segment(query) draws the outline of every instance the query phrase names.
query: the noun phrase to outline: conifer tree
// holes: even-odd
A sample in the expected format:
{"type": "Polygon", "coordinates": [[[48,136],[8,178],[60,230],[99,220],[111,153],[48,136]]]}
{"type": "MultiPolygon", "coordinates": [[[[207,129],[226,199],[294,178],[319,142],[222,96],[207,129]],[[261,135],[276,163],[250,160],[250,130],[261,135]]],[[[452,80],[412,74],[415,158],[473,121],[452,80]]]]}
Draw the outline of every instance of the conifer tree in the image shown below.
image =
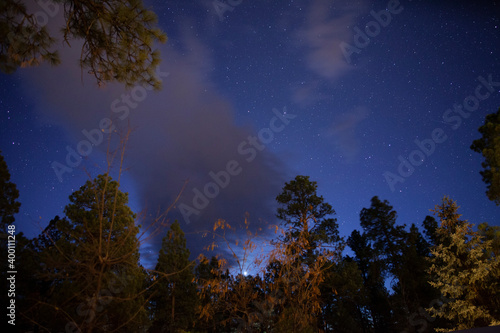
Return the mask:
{"type": "Polygon", "coordinates": [[[500,205],[500,107],[497,112],[487,115],[485,119],[485,123],[478,129],[482,136],[480,139],[474,140],[470,148],[476,152],[481,153],[485,159],[482,164],[484,169],[480,172],[487,187],[486,193],[489,199],[499,205],[500,205]]]}
{"type": "Polygon", "coordinates": [[[396,226],[397,213],[393,208],[386,200],[382,201],[375,195],[371,200],[371,206],[368,208],[362,208],[360,215],[360,223],[364,230],[367,238],[372,245],[376,256],[384,264],[384,273],[393,273],[398,264],[401,253],[401,247],[404,237],[404,225],[400,226],[396,226]]]}
{"type": "Polygon", "coordinates": [[[45,278],[50,282],[54,291],[48,301],[36,304],[41,310],[52,313],[39,326],[50,331],[62,331],[69,330],[85,332],[118,331],[140,331],[145,329],[148,325],[143,294],[145,287],[146,275],[144,269],[139,264],[139,243],[137,237],[139,228],[135,223],[135,215],[127,205],[128,195],[119,190],[119,184],[105,174],[87,182],[70,196],[70,204],[65,207],[66,218],[57,221],[56,228],[62,237],[52,242],[53,246],[45,248],[40,254],[40,259],[46,269],[45,278]]]}
{"type": "Polygon", "coordinates": [[[354,260],[348,256],[343,258],[340,263],[331,267],[325,274],[325,281],[321,286],[321,295],[324,302],[323,310],[321,317],[323,324],[322,326],[324,331],[330,331],[342,333],[361,333],[365,331],[368,326],[367,315],[367,301],[366,292],[363,285],[363,280],[360,269],[354,260]]]}
{"type": "Polygon", "coordinates": [[[282,192],[275,198],[280,206],[277,210],[277,217],[282,221],[285,234],[280,240],[286,243],[294,239],[297,240],[300,238],[304,240],[304,257],[310,265],[317,254],[317,250],[319,246],[330,246],[333,252],[341,252],[344,246],[344,242],[338,233],[338,228],[337,219],[328,216],[334,215],[335,211],[329,203],[325,202],[323,197],[317,195],[317,182],[309,180],[309,176],[303,176],[299,175],[285,185],[282,192]]]}
{"type": "Polygon", "coordinates": [[[189,260],[190,252],[187,248],[184,233],[176,220],[171,226],[169,231],[162,241],[162,245],[154,273],[155,279],[155,283],[153,287],[152,305],[153,311],[153,325],[149,332],[178,332],[186,330],[192,327],[195,318],[198,298],[193,274],[194,262],[189,260]]]}
{"type": "Polygon", "coordinates": [[[366,300],[366,311],[363,311],[363,318],[362,322],[367,326],[363,328],[367,331],[373,331],[377,333],[388,332],[392,324],[392,320],[391,309],[389,301],[389,292],[385,286],[384,271],[384,266],[381,260],[378,259],[379,255],[372,247],[366,233],[361,233],[357,230],[354,230],[348,239],[347,243],[355,254],[355,259],[362,277],[366,300]]]}
{"type": "MultiPolygon", "coordinates": [[[[153,49],[155,41],[166,42],[166,36],[157,26],[157,16],[150,10],[145,8],[142,0],[115,1],[111,0],[98,1],[92,0],[83,1],[67,0],[59,0],[52,3],[51,12],[55,16],[59,10],[64,13],[65,23],[62,27],[64,42],[69,45],[76,40],[82,40],[80,63],[81,68],[94,76],[99,84],[115,81],[122,83],[129,87],[135,84],[147,84],[159,90],[161,82],[155,75],[155,71],[160,61],[159,51],[153,49]]],[[[20,67],[36,66],[45,60],[54,65],[61,63],[59,56],[52,48],[57,38],[49,34],[48,30],[37,22],[34,13],[29,13],[24,3],[18,0],[4,0],[0,5],[0,70],[10,74],[20,67]]]]}
{"type": "MultiPolygon", "coordinates": [[[[444,318],[450,321],[454,330],[458,330],[500,324],[500,258],[492,253],[492,240],[486,240],[477,232],[473,230],[473,225],[465,220],[461,220],[457,204],[448,197],[444,197],[441,203],[435,207],[434,211],[440,219],[440,225],[436,233],[446,236],[446,241],[439,244],[431,249],[433,255],[429,272],[432,276],[431,285],[437,288],[449,301],[440,306],[427,309],[432,315],[444,318]]],[[[440,329],[439,331],[450,331],[450,329],[440,329]]]]}
{"type": "Polygon", "coordinates": [[[19,192],[15,184],[10,181],[10,174],[6,163],[0,151],[0,233],[5,233],[7,230],[7,226],[15,221],[14,215],[19,212],[20,204],[17,200],[19,196],[19,192]]]}

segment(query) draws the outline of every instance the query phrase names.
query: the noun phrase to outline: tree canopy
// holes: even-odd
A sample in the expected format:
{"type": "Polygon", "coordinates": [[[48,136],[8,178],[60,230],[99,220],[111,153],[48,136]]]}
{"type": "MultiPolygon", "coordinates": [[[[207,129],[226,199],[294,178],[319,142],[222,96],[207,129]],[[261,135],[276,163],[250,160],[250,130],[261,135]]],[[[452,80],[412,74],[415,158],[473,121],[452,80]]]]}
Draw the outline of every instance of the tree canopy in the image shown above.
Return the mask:
{"type": "Polygon", "coordinates": [[[480,139],[474,140],[470,148],[476,152],[481,153],[485,159],[482,163],[483,169],[480,173],[487,186],[486,196],[498,205],[500,205],[500,107],[497,112],[487,115],[485,119],[485,123],[478,129],[482,136],[480,139]]]}
{"type": "MultiPolygon", "coordinates": [[[[160,61],[159,51],[154,49],[154,42],[166,42],[166,36],[157,26],[157,18],[153,11],[146,8],[141,0],[114,1],[116,0],[92,1],[57,0],[52,4],[51,13],[54,17],[61,8],[66,22],[62,28],[64,44],[71,45],[78,40],[83,40],[79,63],[82,70],[94,76],[99,84],[115,81],[122,83],[129,87],[135,84],[144,84],[152,86],[158,90],[161,86],[161,81],[155,75],[155,71],[160,61]]],[[[51,35],[45,25],[48,22],[38,22],[36,16],[28,11],[27,6],[19,0],[5,0],[0,6],[0,70],[6,73],[12,73],[20,67],[35,66],[45,61],[55,66],[60,63],[59,53],[53,48],[57,37],[51,35]]]]}
{"type": "Polygon", "coordinates": [[[229,261],[223,258],[199,256],[197,263],[191,259],[185,236],[178,221],[173,223],[163,239],[155,269],[143,268],[139,260],[139,228],[135,214],[128,206],[128,195],[119,190],[119,183],[104,174],[87,182],[70,196],[64,217],[51,220],[39,236],[30,240],[18,234],[19,286],[19,311],[24,321],[18,325],[21,330],[43,332],[62,331],[103,332],[107,331],[174,332],[279,332],[432,333],[437,328],[444,331],[500,324],[500,228],[483,223],[474,231],[473,225],[460,217],[457,204],[447,196],[434,210],[437,219],[427,215],[422,223],[424,232],[413,222],[409,228],[396,222],[397,213],[388,201],[373,196],[370,207],[361,209],[359,219],[362,230],[353,230],[347,242],[354,256],[342,255],[344,243],[337,233],[337,227],[328,216],[334,209],[316,193],[317,184],[300,175],[285,185],[278,198],[278,215],[284,223],[265,254],[254,261],[256,271],[245,272],[256,244],[247,219],[243,229],[248,238],[241,241],[225,232],[238,230],[221,219],[214,224],[213,234],[218,243],[210,247],[213,251],[222,242],[238,265],[238,273],[230,273],[229,261]],[[325,222],[330,229],[328,234],[321,227],[325,222]],[[241,244],[244,255],[233,247],[241,244]]]}
{"type": "Polygon", "coordinates": [[[65,329],[68,325],[81,331],[92,332],[114,330],[138,331],[145,327],[147,319],[143,292],[146,281],[146,273],[139,263],[139,243],[137,237],[140,228],[135,224],[135,215],[127,205],[128,195],[119,190],[119,184],[105,174],[87,182],[81,188],[70,195],[70,202],[65,209],[66,218],[54,220],[35,243],[34,249],[43,265],[38,272],[40,280],[50,281],[52,291],[43,298],[38,298],[34,306],[25,311],[25,315],[39,327],[52,327],[54,331],[65,329]],[[41,318],[35,315],[40,312],[51,314],[41,318]]]}
{"type": "MultiPolygon", "coordinates": [[[[431,314],[449,320],[453,326],[452,330],[457,330],[494,325],[500,325],[500,258],[492,253],[492,240],[487,240],[476,231],[472,230],[472,225],[465,220],[461,220],[457,204],[448,197],[444,197],[441,203],[433,210],[440,218],[440,225],[437,232],[448,235],[447,241],[430,248],[433,255],[431,262],[432,266],[428,269],[432,277],[430,284],[437,288],[448,300],[438,308],[433,307],[428,309],[431,314]]],[[[446,332],[451,330],[447,328],[438,330],[446,332]]]]}

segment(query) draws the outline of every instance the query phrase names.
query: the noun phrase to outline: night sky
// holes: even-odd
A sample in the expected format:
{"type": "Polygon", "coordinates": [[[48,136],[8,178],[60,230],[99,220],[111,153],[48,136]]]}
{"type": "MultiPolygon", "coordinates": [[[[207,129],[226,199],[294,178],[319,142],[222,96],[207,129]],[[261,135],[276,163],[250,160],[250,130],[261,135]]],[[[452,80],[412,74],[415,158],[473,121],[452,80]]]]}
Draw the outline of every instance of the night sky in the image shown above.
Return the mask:
{"type": "MultiPolygon", "coordinates": [[[[98,88],[95,79],[78,68],[79,43],[64,47],[59,37],[62,65],[22,69],[11,75],[0,74],[0,148],[20,193],[21,210],[16,216],[17,230],[33,238],[57,215],[63,215],[70,194],[84,184],[90,175],[94,177],[106,170],[108,117],[119,134],[131,128],[120,189],[129,193],[131,209],[145,212],[144,225],[173,202],[186,180],[190,180],[169,219],[180,221],[194,258],[206,242],[197,231],[211,228],[218,217],[236,225],[242,223],[247,212],[253,229],[276,223],[276,198],[285,183],[300,174],[318,182],[318,191],[336,210],[341,235],[346,236],[359,227],[359,213],[375,194],[388,201],[398,213],[398,224],[419,224],[444,195],[450,195],[461,207],[459,212],[470,222],[499,225],[499,208],[485,196],[486,187],[480,175],[482,156],[469,148],[485,118],[500,108],[500,2],[491,1],[325,1],[196,0],[147,2],[158,15],[160,27],[168,34],[168,43],[159,46],[163,59],[158,71],[164,87],[159,93],[137,86],[128,90],[115,83],[98,88]],[[68,152],[80,148],[90,153],[83,159],[66,161],[68,152]],[[213,198],[199,199],[204,190],[213,198]],[[65,165],[59,174],[52,168],[65,165]],[[95,140],[93,147],[83,141],[95,140]]],[[[162,235],[142,245],[142,259],[146,266],[154,264],[162,235]]],[[[62,22],[61,13],[50,15],[47,26],[57,32],[62,22]]],[[[32,11],[44,11],[35,4],[32,11]]]]}

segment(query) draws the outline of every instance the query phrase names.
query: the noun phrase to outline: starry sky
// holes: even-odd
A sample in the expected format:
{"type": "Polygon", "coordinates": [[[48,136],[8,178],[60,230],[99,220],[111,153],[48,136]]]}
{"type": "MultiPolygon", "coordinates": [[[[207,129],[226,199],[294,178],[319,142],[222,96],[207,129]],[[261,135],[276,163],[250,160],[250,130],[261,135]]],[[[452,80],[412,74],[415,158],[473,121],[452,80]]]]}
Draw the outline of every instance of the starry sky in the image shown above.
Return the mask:
{"type": "MultiPolygon", "coordinates": [[[[476,224],[484,222],[499,226],[499,208],[487,199],[480,175],[482,156],[469,148],[485,118],[500,108],[500,3],[495,1],[371,1],[293,0],[281,1],[219,0],[146,1],[158,15],[159,24],[168,36],[168,43],[159,46],[163,59],[157,71],[164,88],[157,93],[139,85],[127,90],[117,83],[98,88],[94,78],[78,68],[79,41],[68,47],[57,43],[63,64],[22,69],[11,75],[0,74],[0,148],[20,193],[21,210],[16,216],[17,230],[33,238],[57,215],[62,216],[69,195],[88,179],[106,171],[107,132],[112,125],[112,148],[127,129],[132,129],[127,148],[120,188],[129,194],[131,209],[141,213],[143,226],[170,206],[188,180],[176,206],[167,214],[170,221],[177,219],[185,232],[194,258],[209,240],[201,238],[200,231],[210,229],[219,217],[238,226],[247,216],[254,230],[261,226],[263,239],[271,235],[266,226],[276,224],[276,198],[286,181],[305,174],[318,183],[318,192],[335,208],[341,235],[346,236],[359,227],[359,213],[375,195],[387,200],[398,213],[398,224],[420,224],[445,194],[457,201],[464,218],[476,224]],[[79,150],[87,155],[80,159],[79,150]]],[[[144,265],[154,265],[162,235],[144,242],[141,252],[144,265]]],[[[63,22],[60,11],[47,13],[47,27],[56,33],[63,22]]],[[[34,13],[45,10],[35,3],[30,8],[34,13]]],[[[116,177],[119,166],[115,164],[112,174],[116,177]]]]}

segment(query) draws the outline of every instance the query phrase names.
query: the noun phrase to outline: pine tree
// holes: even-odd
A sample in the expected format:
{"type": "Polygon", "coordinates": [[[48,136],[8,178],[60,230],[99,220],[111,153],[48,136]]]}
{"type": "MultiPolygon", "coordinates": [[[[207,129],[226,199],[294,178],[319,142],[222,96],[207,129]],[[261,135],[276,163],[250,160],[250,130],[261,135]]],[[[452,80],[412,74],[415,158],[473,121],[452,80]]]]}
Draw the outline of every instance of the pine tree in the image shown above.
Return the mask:
{"type": "MultiPolygon", "coordinates": [[[[427,309],[432,315],[450,320],[454,330],[465,329],[500,324],[500,262],[500,258],[492,253],[492,240],[486,240],[477,232],[473,231],[473,225],[465,220],[461,220],[457,204],[448,197],[444,197],[440,205],[437,205],[434,211],[440,218],[440,225],[436,232],[446,240],[431,249],[433,255],[429,272],[432,277],[431,285],[437,288],[449,301],[440,306],[427,309]]],[[[450,329],[440,329],[439,331],[450,331],[450,329]]]]}
{"type": "Polygon", "coordinates": [[[500,205],[500,108],[497,112],[487,115],[485,121],[484,125],[479,128],[479,132],[482,134],[482,138],[473,141],[473,143],[470,148],[476,152],[481,153],[485,159],[482,165],[484,170],[480,172],[487,187],[486,193],[489,199],[499,205],[500,205]]]}
{"type": "Polygon", "coordinates": [[[308,176],[299,176],[284,185],[282,192],[275,198],[280,206],[277,210],[277,217],[282,221],[285,234],[280,240],[285,243],[295,239],[303,238],[305,242],[304,245],[304,258],[310,265],[317,254],[318,247],[323,246],[330,246],[332,251],[341,252],[344,246],[344,243],[338,232],[338,227],[337,220],[328,216],[334,215],[335,211],[330,204],[325,202],[323,197],[317,195],[317,183],[309,180],[308,176]]]}
{"type": "Polygon", "coordinates": [[[278,292],[282,300],[275,319],[277,332],[284,332],[292,330],[312,331],[325,326],[322,314],[323,310],[327,310],[327,301],[333,292],[324,282],[328,271],[341,260],[341,254],[345,244],[343,240],[338,233],[338,225],[335,218],[328,217],[336,213],[330,204],[326,203],[323,197],[317,194],[317,183],[309,180],[308,176],[299,176],[284,185],[282,192],[276,198],[279,205],[276,216],[282,221],[283,233],[274,243],[275,247],[271,253],[267,270],[267,275],[272,282],[270,286],[272,292],[278,292]]]}
{"type": "Polygon", "coordinates": [[[144,270],[139,264],[139,243],[137,237],[139,228],[135,223],[135,215],[127,205],[128,195],[119,190],[119,184],[106,175],[101,175],[92,181],[88,181],[70,196],[70,204],[65,207],[66,218],[57,221],[56,227],[62,236],[59,240],[52,239],[53,245],[40,253],[40,259],[46,270],[46,279],[50,281],[54,291],[49,301],[37,304],[41,311],[51,310],[52,317],[47,317],[40,326],[50,331],[79,330],[83,332],[120,331],[140,331],[145,329],[147,322],[143,292],[145,288],[146,274],[144,270]]]}
{"type": "MultiPolygon", "coordinates": [[[[428,275],[430,251],[429,244],[424,238],[416,226],[412,224],[409,232],[405,232],[403,241],[401,245],[401,252],[400,261],[393,272],[397,278],[396,282],[392,286],[394,292],[391,296],[391,302],[394,309],[395,317],[399,332],[404,330],[408,333],[414,333],[434,332],[433,327],[434,319],[429,320],[430,315],[426,313],[424,309],[434,300],[439,298],[439,292],[428,283],[428,275]]],[[[431,221],[426,218],[423,223],[428,223],[431,221]]]]}
{"type": "Polygon", "coordinates": [[[384,265],[382,261],[378,259],[380,255],[372,247],[366,233],[361,234],[358,230],[354,230],[348,239],[347,243],[355,254],[355,260],[361,273],[366,300],[366,311],[363,311],[363,317],[362,321],[365,325],[364,330],[371,332],[371,331],[379,333],[388,332],[393,323],[389,298],[389,292],[385,286],[384,271],[384,265]]]}
{"type": "Polygon", "coordinates": [[[393,208],[386,200],[382,201],[375,195],[371,200],[371,206],[368,208],[363,208],[360,213],[360,223],[365,233],[367,238],[371,243],[378,259],[383,263],[384,273],[393,273],[398,264],[401,253],[401,246],[405,235],[404,226],[396,226],[397,213],[393,208]]]}
{"type": "MultiPolygon", "coordinates": [[[[53,3],[55,12],[57,8],[64,11],[65,23],[62,28],[64,42],[69,45],[75,40],[84,40],[81,50],[80,67],[96,77],[98,84],[115,81],[120,82],[130,87],[136,84],[147,84],[159,90],[161,82],[155,75],[155,71],[160,61],[159,51],[152,49],[155,42],[166,42],[166,36],[157,26],[156,14],[146,8],[141,0],[114,1],[110,0],[99,1],[91,0],[83,1],[61,0],[53,3]]],[[[0,6],[0,70],[10,73],[21,67],[35,66],[45,60],[54,65],[61,63],[57,51],[50,50],[57,39],[50,35],[45,27],[38,24],[34,14],[28,12],[26,6],[18,0],[3,0],[0,6]]]]}
{"type": "Polygon", "coordinates": [[[325,274],[325,281],[321,286],[321,294],[324,302],[323,311],[321,317],[324,324],[324,330],[329,332],[350,333],[360,333],[365,332],[368,326],[367,317],[367,299],[363,284],[363,280],[360,269],[354,260],[348,256],[343,258],[341,262],[331,267],[325,274]]]}
{"type": "Polygon", "coordinates": [[[167,234],[162,240],[162,244],[154,274],[155,278],[155,283],[152,288],[153,290],[152,302],[153,314],[153,325],[149,332],[180,332],[191,328],[195,319],[198,297],[196,293],[196,286],[193,273],[194,263],[189,260],[190,252],[187,248],[184,233],[181,229],[179,224],[176,220],[171,226],[167,234]]]}
{"type": "Polygon", "coordinates": [[[51,301],[59,285],[59,281],[53,278],[47,260],[42,260],[42,253],[45,258],[53,258],[58,257],[58,251],[55,245],[63,235],[57,228],[57,224],[60,223],[60,217],[56,216],[40,234],[39,236],[22,245],[18,244],[19,260],[22,265],[21,269],[24,274],[20,274],[20,278],[17,282],[20,291],[19,314],[24,319],[17,327],[22,331],[37,331],[42,327],[46,326],[50,323],[46,319],[52,320],[53,307],[37,306],[40,304],[47,303],[51,301]]]}

